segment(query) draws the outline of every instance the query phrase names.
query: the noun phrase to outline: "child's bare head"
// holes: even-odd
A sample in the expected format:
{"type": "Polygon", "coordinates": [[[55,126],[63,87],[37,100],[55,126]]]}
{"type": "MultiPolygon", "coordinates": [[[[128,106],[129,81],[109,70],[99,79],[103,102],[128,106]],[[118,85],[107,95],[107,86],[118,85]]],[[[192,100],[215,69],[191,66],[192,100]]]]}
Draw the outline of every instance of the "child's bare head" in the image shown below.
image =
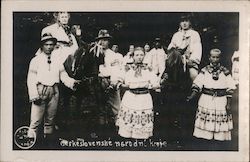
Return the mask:
{"type": "Polygon", "coordinates": [[[209,60],[211,64],[216,65],[220,62],[220,60],[221,50],[217,49],[211,49],[210,51],[210,55],[209,60]]]}

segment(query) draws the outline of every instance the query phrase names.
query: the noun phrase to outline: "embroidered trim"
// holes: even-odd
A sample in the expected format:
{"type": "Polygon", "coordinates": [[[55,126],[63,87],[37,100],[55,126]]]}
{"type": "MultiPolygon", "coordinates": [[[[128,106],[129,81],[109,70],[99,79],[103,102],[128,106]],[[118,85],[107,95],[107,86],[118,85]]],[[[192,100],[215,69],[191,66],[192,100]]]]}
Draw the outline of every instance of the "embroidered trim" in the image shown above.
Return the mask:
{"type": "Polygon", "coordinates": [[[129,110],[122,106],[121,109],[118,114],[116,125],[130,131],[141,133],[146,132],[152,132],[153,130],[153,123],[154,117],[153,110],[129,110]]]}
{"type": "Polygon", "coordinates": [[[228,131],[233,129],[233,127],[232,114],[227,114],[226,110],[220,110],[222,111],[209,109],[199,106],[196,113],[195,127],[199,128],[204,130],[217,132],[224,131],[228,131]]]}

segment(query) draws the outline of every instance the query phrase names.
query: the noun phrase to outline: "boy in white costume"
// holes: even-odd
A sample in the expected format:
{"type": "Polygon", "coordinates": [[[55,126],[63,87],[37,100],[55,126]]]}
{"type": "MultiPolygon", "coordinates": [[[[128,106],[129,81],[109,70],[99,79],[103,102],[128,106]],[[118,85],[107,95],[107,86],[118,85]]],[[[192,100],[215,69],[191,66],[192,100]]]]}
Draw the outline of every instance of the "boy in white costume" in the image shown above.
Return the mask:
{"type": "Polygon", "coordinates": [[[199,33],[191,28],[191,24],[190,19],[188,16],[182,16],[180,22],[180,27],[178,31],[174,34],[168,48],[169,51],[171,48],[175,48],[179,49],[184,52],[183,56],[184,70],[186,70],[185,65],[186,67],[187,64],[190,75],[190,77],[193,81],[198,74],[199,63],[200,65],[202,54],[202,50],[201,39],[199,33]]]}
{"type": "Polygon", "coordinates": [[[159,83],[164,72],[165,68],[165,62],[167,58],[167,56],[161,44],[161,39],[159,38],[155,38],[155,42],[154,43],[155,47],[149,51],[147,55],[146,54],[145,59],[144,63],[145,61],[151,69],[152,67],[153,72],[157,75],[159,83]]]}

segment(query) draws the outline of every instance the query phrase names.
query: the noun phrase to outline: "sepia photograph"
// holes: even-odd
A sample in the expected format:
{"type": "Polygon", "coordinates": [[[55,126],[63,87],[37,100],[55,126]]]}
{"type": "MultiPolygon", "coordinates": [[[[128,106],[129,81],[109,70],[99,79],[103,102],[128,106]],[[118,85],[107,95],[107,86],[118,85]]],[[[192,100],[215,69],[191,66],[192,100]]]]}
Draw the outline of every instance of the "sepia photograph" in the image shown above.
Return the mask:
{"type": "MultiPolygon", "coordinates": [[[[109,153],[109,156],[126,153],[134,156],[147,154],[154,157],[154,153],[163,155],[155,161],[198,161],[202,159],[201,154],[205,153],[218,155],[210,161],[230,161],[229,157],[237,154],[239,161],[247,161],[248,157],[249,145],[244,142],[249,142],[249,57],[249,39],[243,31],[249,32],[247,26],[242,27],[243,22],[248,16],[245,11],[234,9],[222,10],[206,8],[202,10],[193,9],[181,10],[176,8],[157,10],[157,3],[164,3],[159,1],[147,3],[154,4],[150,9],[140,1],[135,2],[138,8],[142,7],[147,9],[131,9],[124,7],[113,9],[119,4],[112,1],[107,5],[93,7],[96,3],[89,4],[89,9],[70,8],[65,7],[59,8],[50,6],[48,10],[14,7],[6,12],[11,20],[6,21],[12,31],[7,40],[3,38],[6,34],[1,31],[1,45],[4,49],[3,41],[12,42],[8,53],[1,52],[1,62],[8,60],[9,65],[1,64],[1,149],[5,148],[4,143],[8,143],[8,152],[14,152],[17,156],[15,160],[26,160],[26,155],[32,153],[36,156],[51,154],[46,151],[52,151],[60,158],[53,159],[60,161],[71,161],[63,158],[64,152],[69,150],[72,154],[93,155],[109,153]],[[7,78],[2,74],[5,68],[11,72],[7,78]],[[191,155],[186,158],[174,158],[179,154],[191,155]],[[3,96],[3,90],[9,87],[10,94],[3,96]],[[9,135],[5,139],[4,129],[9,135]],[[223,160],[224,154],[229,156],[223,160]],[[163,157],[170,154],[169,158],[163,157]]],[[[136,157],[134,160],[149,161],[150,159],[136,157]]],[[[42,161],[54,161],[49,158],[42,157],[42,161]]],[[[77,161],[93,161],[92,157],[77,161]]],[[[105,158],[97,158],[98,161],[110,161],[105,158]]],[[[237,7],[247,9],[248,4],[237,7]]],[[[116,161],[127,161],[124,157],[116,161]]],[[[208,154],[204,160],[210,160],[208,154]]],[[[61,5],[59,1],[52,3],[61,5]]],[[[127,1],[127,7],[132,3],[127,1]]],[[[41,3],[41,7],[48,6],[41,3]]],[[[71,159],[80,159],[76,157],[71,159]]]]}

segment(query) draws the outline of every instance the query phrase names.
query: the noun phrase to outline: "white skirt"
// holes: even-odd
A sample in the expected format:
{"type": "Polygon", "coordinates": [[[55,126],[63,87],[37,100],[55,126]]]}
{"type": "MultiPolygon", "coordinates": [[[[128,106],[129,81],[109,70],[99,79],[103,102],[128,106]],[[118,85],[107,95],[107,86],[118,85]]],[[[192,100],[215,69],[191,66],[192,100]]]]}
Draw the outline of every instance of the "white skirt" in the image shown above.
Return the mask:
{"type": "Polygon", "coordinates": [[[134,94],[129,91],[126,91],[123,97],[121,105],[121,109],[119,111],[117,120],[116,124],[119,128],[118,134],[123,137],[128,138],[142,139],[146,139],[152,136],[153,134],[153,118],[154,120],[153,107],[152,98],[150,94],[134,94]]]}
{"type": "Polygon", "coordinates": [[[232,114],[227,114],[226,108],[227,100],[226,96],[218,97],[214,97],[209,95],[203,94],[202,94],[199,100],[198,104],[198,108],[196,114],[195,126],[193,135],[198,138],[210,139],[221,140],[231,140],[231,130],[233,129],[232,114]]]}

